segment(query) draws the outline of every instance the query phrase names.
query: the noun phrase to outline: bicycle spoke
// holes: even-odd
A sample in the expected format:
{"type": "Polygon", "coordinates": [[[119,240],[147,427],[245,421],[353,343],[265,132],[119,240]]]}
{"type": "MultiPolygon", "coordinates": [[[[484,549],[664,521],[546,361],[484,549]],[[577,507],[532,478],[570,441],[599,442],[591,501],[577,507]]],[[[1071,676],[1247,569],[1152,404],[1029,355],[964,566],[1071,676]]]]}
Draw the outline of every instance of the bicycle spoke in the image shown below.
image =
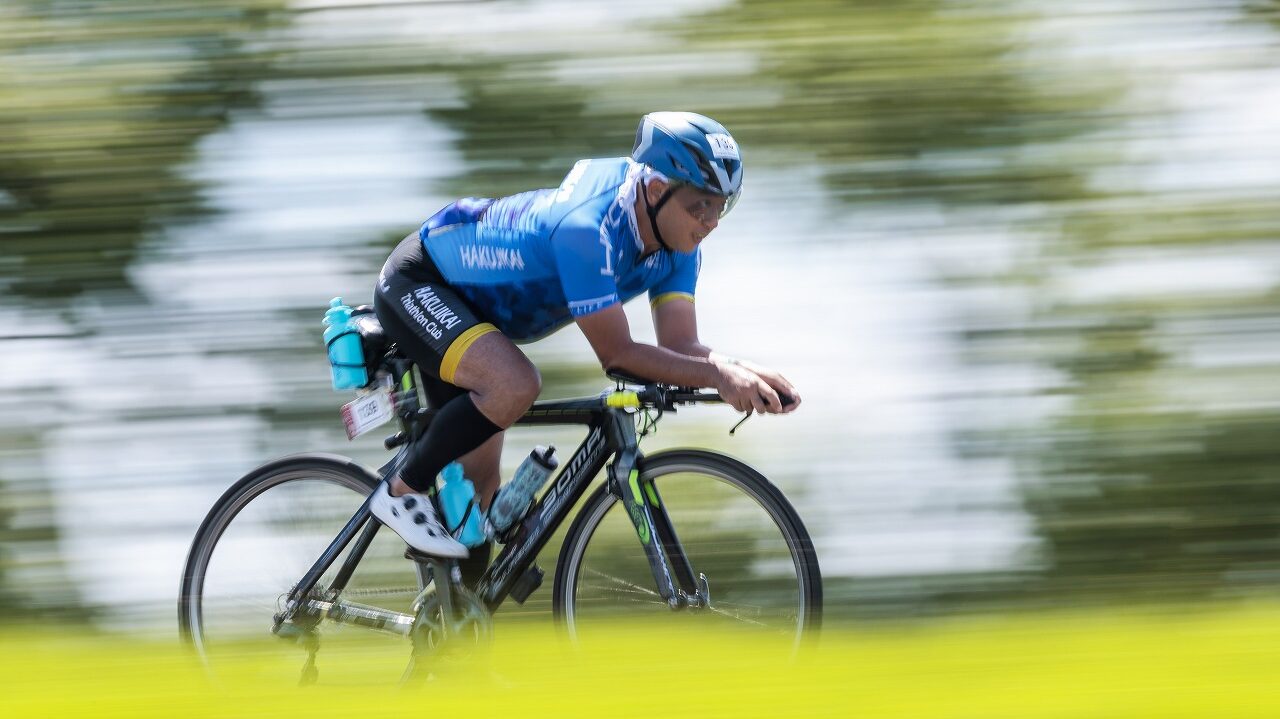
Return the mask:
{"type": "Polygon", "coordinates": [[[627,581],[621,578],[607,574],[593,568],[585,569],[596,576],[607,579],[613,582],[626,587],[633,591],[655,597],[662,597],[659,593],[642,586],[627,581]]]}
{"type": "Polygon", "coordinates": [[[660,601],[656,602],[650,599],[644,599],[638,598],[632,595],[625,595],[618,597],[597,597],[587,600],[587,603],[596,602],[607,603],[611,604],[626,603],[636,605],[641,605],[659,607],[665,610],[668,608],[665,601],[660,601]]]}
{"type": "Polygon", "coordinates": [[[731,618],[736,620],[742,622],[769,629],[770,625],[750,619],[735,613],[727,611],[714,605],[708,608],[713,613],[731,618]]]}
{"type": "Polygon", "coordinates": [[[660,595],[635,592],[610,586],[597,585],[590,588],[595,593],[630,598],[638,602],[662,602],[665,607],[665,602],[661,599],[660,595]]]}
{"type": "Polygon", "coordinates": [[[715,599],[712,606],[729,609],[733,609],[741,613],[750,613],[759,616],[765,614],[767,608],[761,605],[740,603],[718,599],[715,599]]]}

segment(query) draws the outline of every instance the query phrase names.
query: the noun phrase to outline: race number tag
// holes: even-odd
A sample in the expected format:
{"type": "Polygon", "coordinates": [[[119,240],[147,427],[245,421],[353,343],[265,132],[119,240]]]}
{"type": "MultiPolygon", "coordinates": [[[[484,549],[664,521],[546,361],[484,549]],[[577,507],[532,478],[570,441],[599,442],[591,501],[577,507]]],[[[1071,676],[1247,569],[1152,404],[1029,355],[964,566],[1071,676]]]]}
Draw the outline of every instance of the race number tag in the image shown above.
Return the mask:
{"type": "Polygon", "coordinates": [[[348,438],[352,440],[361,435],[389,421],[393,415],[392,404],[388,390],[383,387],[375,391],[358,398],[344,405],[341,409],[341,414],[345,425],[348,438]]]}
{"type": "Polygon", "coordinates": [[[725,159],[740,160],[739,150],[736,142],[730,135],[722,133],[712,133],[705,136],[710,145],[714,157],[720,159],[725,159]]]}

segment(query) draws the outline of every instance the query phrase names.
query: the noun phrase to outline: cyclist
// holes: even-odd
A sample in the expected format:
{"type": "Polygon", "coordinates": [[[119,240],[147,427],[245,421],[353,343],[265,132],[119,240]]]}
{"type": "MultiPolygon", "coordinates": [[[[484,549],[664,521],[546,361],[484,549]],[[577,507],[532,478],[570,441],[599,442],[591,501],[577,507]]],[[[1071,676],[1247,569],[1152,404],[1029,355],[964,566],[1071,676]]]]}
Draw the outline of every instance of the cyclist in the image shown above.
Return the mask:
{"type": "MultiPolygon", "coordinates": [[[[373,497],[371,512],[416,549],[437,556],[465,558],[469,551],[446,532],[423,493],[447,463],[460,460],[485,509],[499,485],[499,463],[504,431],[532,405],[541,388],[539,372],[516,345],[543,337],[573,321],[580,327],[602,366],[674,385],[713,388],[738,411],[790,413],[801,403],[796,387],[775,371],[717,354],[699,341],[693,300],[702,242],[739,198],[743,171],[738,145],[721,123],[691,112],[656,112],[643,116],[630,157],[580,160],[558,186],[495,199],[466,197],[443,208],[397,246],[383,266],[374,294],[374,307],[387,335],[420,367],[429,404],[439,411],[425,435],[411,446],[405,464],[373,497]],[[647,290],[659,345],[634,342],[621,304],[647,290]],[[779,392],[795,400],[784,409],[779,392]]],[[[488,563],[487,544],[467,565],[488,563]]]]}

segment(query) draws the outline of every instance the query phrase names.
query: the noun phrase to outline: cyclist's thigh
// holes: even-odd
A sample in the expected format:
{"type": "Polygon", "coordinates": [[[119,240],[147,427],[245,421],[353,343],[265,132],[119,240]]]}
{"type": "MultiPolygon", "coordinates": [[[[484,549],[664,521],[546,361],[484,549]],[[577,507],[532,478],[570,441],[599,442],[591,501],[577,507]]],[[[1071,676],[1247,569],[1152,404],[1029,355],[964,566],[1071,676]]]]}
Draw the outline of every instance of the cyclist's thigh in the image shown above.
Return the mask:
{"type": "MultiPolygon", "coordinates": [[[[472,389],[455,377],[460,361],[477,340],[487,335],[493,335],[510,344],[492,324],[485,321],[446,283],[431,263],[416,235],[412,234],[397,247],[384,266],[374,293],[374,309],[388,336],[395,341],[402,351],[416,362],[423,373],[449,384],[472,389]]],[[[441,400],[449,399],[450,390],[428,386],[429,397],[433,392],[441,400]]]]}
{"type": "Polygon", "coordinates": [[[517,402],[533,403],[541,387],[540,376],[536,368],[512,341],[500,333],[490,333],[475,339],[455,367],[454,383],[480,392],[499,391],[519,398],[517,402]]]}

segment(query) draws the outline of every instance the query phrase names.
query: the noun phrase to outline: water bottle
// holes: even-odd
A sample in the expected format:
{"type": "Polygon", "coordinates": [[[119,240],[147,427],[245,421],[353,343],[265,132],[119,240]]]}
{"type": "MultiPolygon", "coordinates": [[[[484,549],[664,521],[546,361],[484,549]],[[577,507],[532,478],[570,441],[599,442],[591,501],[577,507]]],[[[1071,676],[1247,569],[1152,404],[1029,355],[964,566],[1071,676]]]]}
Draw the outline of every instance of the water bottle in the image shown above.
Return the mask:
{"type": "Polygon", "coordinates": [[[458,541],[468,547],[476,547],[488,540],[483,529],[483,518],[475,494],[474,484],[463,476],[463,467],[457,462],[451,462],[440,472],[441,484],[438,494],[447,529],[453,534],[458,541]]]}
{"type": "Polygon", "coordinates": [[[484,532],[492,539],[504,534],[518,521],[522,518],[531,506],[534,496],[547,480],[550,474],[559,464],[554,455],[554,447],[537,446],[522,463],[509,483],[499,491],[489,509],[484,532]]]}
{"type": "Polygon", "coordinates": [[[364,386],[369,382],[364,360],[361,338],[350,323],[352,308],[344,305],[340,297],[336,297],[331,300],[330,307],[324,317],[325,330],[324,336],[331,368],[333,390],[357,389],[364,386]]]}

